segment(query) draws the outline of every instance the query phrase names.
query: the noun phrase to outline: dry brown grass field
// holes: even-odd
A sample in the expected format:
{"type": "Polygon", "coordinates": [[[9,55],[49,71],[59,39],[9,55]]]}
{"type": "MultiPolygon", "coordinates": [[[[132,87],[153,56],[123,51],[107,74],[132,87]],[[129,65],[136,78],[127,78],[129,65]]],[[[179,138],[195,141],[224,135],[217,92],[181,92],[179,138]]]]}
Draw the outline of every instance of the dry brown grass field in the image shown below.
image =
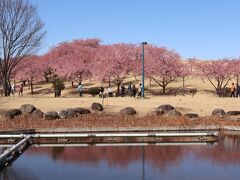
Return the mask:
{"type": "MultiPolygon", "coordinates": [[[[214,94],[214,89],[206,79],[204,81],[200,78],[187,78],[185,82],[186,89],[196,88],[197,92],[193,97],[191,94],[181,95],[183,94],[160,95],[161,89],[155,82],[151,82],[151,88],[149,79],[145,80],[146,88],[146,97],[145,99],[129,97],[120,97],[104,98],[103,101],[105,112],[110,113],[117,113],[124,107],[130,106],[135,108],[139,116],[144,116],[146,115],[162,104],[171,104],[183,113],[193,112],[197,113],[201,116],[206,116],[211,115],[212,110],[216,108],[221,108],[226,111],[231,110],[240,110],[240,99],[227,97],[220,98],[214,94]]],[[[28,87],[24,87],[24,93],[23,97],[18,97],[17,93],[14,97],[0,97],[0,111],[2,112],[7,109],[18,108],[23,104],[33,104],[44,112],[53,110],[56,111],[68,108],[79,107],[83,107],[90,108],[93,102],[98,102],[102,103],[102,99],[98,97],[93,97],[89,94],[84,94],[81,99],[76,92],[76,88],[72,88],[70,82],[65,83],[66,88],[62,91],[62,97],[58,98],[53,98],[53,89],[51,84],[42,84],[38,83],[34,85],[34,90],[35,94],[31,95],[28,87]]],[[[84,90],[95,86],[100,86],[99,82],[87,81],[83,83],[84,90]]],[[[169,85],[167,89],[182,88],[182,80],[180,79],[169,85]]],[[[141,77],[137,77],[138,81],[131,77],[130,77],[125,80],[126,84],[130,81],[139,85],[141,77]]],[[[107,83],[102,85],[107,87],[107,83]]],[[[230,86],[231,81],[229,83],[230,86]]],[[[115,86],[114,90],[116,90],[115,86]]]]}

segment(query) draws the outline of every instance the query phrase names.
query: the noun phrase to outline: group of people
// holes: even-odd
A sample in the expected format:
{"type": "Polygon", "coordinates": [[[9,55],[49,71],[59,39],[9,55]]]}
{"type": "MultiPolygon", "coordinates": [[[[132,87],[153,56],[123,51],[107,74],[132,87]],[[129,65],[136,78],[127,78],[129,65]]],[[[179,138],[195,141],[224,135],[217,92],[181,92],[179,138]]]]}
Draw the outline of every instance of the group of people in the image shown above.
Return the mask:
{"type": "MultiPolygon", "coordinates": [[[[110,97],[114,97],[112,96],[116,97],[117,96],[126,97],[127,95],[131,97],[141,97],[142,95],[142,87],[140,83],[139,88],[139,90],[134,83],[133,85],[130,83],[129,82],[127,89],[126,89],[124,84],[123,83],[119,90],[119,92],[120,94],[113,93],[111,86],[109,86],[107,90],[108,90],[108,96],[110,97]]],[[[102,92],[103,94],[103,91],[102,92]]]]}
{"type": "MultiPolygon", "coordinates": [[[[131,85],[133,84],[129,83],[127,89],[126,89],[124,84],[120,87],[119,92],[119,94],[114,92],[113,91],[111,86],[109,84],[109,87],[107,89],[108,97],[118,97],[116,96],[126,97],[127,95],[133,97],[141,97],[142,95],[142,85],[140,84],[138,89],[135,84],[131,85]]],[[[76,89],[76,90],[79,94],[80,97],[84,96],[83,95],[83,87],[81,83],[79,83],[76,89]]],[[[102,85],[100,88],[99,97],[103,97],[104,95],[104,88],[102,85]]]]}
{"type": "Polygon", "coordinates": [[[240,96],[240,85],[236,84],[236,87],[234,83],[232,83],[230,90],[231,88],[231,96],[229,97],[236,97],[240,96]]]}
{"type": "Polygon", "coordinates": [[[10,84],[12,83],[9,83],[8,86],[7,90],[8,96],[11,96],[12,93],[12,96],[15,96],[15,92],[18,92],[19,96],[23,96],[23,90],[24,86],[23,82],[20,86],[16,86],[16,84],[14,83],[10,84]]]}

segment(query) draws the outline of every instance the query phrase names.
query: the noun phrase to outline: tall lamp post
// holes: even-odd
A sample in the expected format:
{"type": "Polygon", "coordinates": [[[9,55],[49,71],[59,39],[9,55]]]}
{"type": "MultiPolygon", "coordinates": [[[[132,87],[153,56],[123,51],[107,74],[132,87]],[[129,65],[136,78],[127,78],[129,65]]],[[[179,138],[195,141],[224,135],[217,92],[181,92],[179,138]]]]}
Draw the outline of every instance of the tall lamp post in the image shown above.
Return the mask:
{"type": "Polygon", "coordinates": [[[145,96],[144,93],[144,89],[145,91],[144,86],[144,45],[147,45],[147,42],[142,42],[142,85],[141,94],[142,92],[141,96],[144,97],[145,96]]]}

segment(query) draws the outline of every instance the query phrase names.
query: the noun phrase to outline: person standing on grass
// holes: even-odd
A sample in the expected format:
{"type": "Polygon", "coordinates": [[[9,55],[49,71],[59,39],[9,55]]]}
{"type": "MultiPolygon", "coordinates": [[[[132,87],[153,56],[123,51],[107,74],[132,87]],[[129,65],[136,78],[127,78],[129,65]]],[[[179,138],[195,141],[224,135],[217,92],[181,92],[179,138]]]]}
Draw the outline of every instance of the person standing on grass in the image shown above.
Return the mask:
{"type": "Polygon", "coordinates": [[[108,93],[109,97],[113,97],[112,89],[110,85],[108,88],[108,93]]]}
{"type": "Polygon", "coordinates": [[[104,91],[104,87],[102,85],[100,88],[99,97],[102,98],[103,98],[104,91]]]}
{"type": "Polygon", "coordinates": [[[128,85],[128,95],[131,96],[132,96],[132,87],[130,82],[128,85]]]}
{"type": "Polygon", "coordinates": [[[139,87],[139,91],[138,96],[141,97],[142,95],[142,84],[140,84],[139,87]]]}
{"type": "Polygon", "coordinates": [[[13,83],[11,87],[11,92],[14,97],[15,89],[15,83],[13,83]]]}
{"type": "Polygon", "coordinates": [[[240,96],[240,86],[237,82],[236,87],[236,97],[240,96]]]}
{"type": "Polygon", "coordinates": [[[121,87],[121,96],[124,97],[125,97],[125,86],[123,84],[121,87]]]}
{"type": "Polygon", "coordinates": [[[77,89],[78,93],[79,91],[79,96],[82,97],[82,92],[83,88],[81,83],[79,83],[77,89]]]}
{"type": "Polygon", "coordinates": [[[19,88],[19,96],[23,96],[23,89],[24,85],[22,83],[19,88]]]}
{"type": "Polygon", "coordinates": [[[132,93],[133,97],[136,97],[137,92],[137,88],[136,88],[135,84],[133,84],[132,89],[133,95],[132,93]]]}
{"type": "Polygon", "coordinates": [[[8,86],[8,88],[7,91],[9,97],[11,94],[11,84],[9,83],[8,86]]]}
{"type": "Polygon", "coordinates": [[[235,97],[235,93],[236,89],[234,83],[232,83],[231,88],[231,96],[229,97],[235,97]]]}

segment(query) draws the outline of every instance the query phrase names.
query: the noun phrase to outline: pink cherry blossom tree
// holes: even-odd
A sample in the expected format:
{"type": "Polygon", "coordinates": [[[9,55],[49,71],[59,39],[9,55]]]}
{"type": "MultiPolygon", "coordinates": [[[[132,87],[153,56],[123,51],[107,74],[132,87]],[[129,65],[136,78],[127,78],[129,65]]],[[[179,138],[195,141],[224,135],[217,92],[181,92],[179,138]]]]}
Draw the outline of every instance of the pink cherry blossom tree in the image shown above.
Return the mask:
{"type": "Polygon", "coordinates": [[[129,73],[133,71],[134,67],[135,59],[136,61],[135,45],[129,44],[116,44],[112,45],[109,45],[103,46],[99,49],[95,63],[95,77],[100,80],[109,84],[113,84],[117,86],[117,88],[118,94],[121,85],[129,73]]]}
{"type": "Polygon", "coordinates": [[[60,76],[68,78],[77,82],[77,83],[81,83],[82,81],[87,79],[91,77],[92,75],[93,66],[97,51],[100,46],[100,40],[98,39],[88,39],[84,40],[75,40],[71,42],[64,42],[53,48],[45,55],[45,57],[48,61],[48,66],[57,71],[55,73],[60,76]]]}
{"type": "Polygon", "coordinates": [[[193,57],[194,58],[188,58],[187,60],[188,64],[190,67],[190,71],[193,72],[193,68],[195,65],[197,61],[197,58],[193,57]]]}
{"type": "Polygon", "coordinates": [[[180,77],[182,78],[183,86],[183,91],[185,88],[185,81],[186,77],[190,76],[192,73],[192,64],[191,64],[188,62],[181,62],[180,70],[179,74],[179,78],[180,77]]]}
{"type": "Polygon", "coordinates": [[[206,77],[211,84],[215,89],[217,95],[222,96],[223,92],[223,89],[227,86],[229,81],[233,78],[234,70],[234,62],[227,59],[222,59],[220,60],[203,61],[201,62],[199,61],[195,63],[195,65],[198,70],[198,74],[201,76],[206,77]]]}
{"type": "Polygon", "coordinates": [[[15,69],[15,78],[19,80],[26,80],[28,81],[30,85],[31,92],[32,96],[34,92],[33,89],[33,83],[34,81],[38,81],[42,79],[43,75],[43,63],[41,57],[37,56],[28,56],[23,59],[21,64],[18,65],[15,69]]]}
{"type": "Polygon", "coordinates": [[[135,60],[133,61],[132,68],[133,66],[132,71],[132,73],[135,79],[136,82],[137,80],[137,76],[141,75],[142,73],[142,46],[137,46],[134,48],[135,56],[135,60]]]}
{"type": "Polygon", "coordinates": [[[163,94],[166,94],[166,87],[171,83],[177,79],[175,78],[181,77],[182,69],[182,64],[180,60],[180,55],[173,51],[168,50],[163,47],[150,46],[146,47],[146,65],[145,63],[147,76],[149,77],[159,85],[163,90],[163,94]]]}
{"type": "Polygon", "coordinates": [[[240,71],[240,58],[235,58],[232,60],[233,66],[233,73],[235,77],[236,75],[237,85],[239,85],[239,81],[240,71]]]}

